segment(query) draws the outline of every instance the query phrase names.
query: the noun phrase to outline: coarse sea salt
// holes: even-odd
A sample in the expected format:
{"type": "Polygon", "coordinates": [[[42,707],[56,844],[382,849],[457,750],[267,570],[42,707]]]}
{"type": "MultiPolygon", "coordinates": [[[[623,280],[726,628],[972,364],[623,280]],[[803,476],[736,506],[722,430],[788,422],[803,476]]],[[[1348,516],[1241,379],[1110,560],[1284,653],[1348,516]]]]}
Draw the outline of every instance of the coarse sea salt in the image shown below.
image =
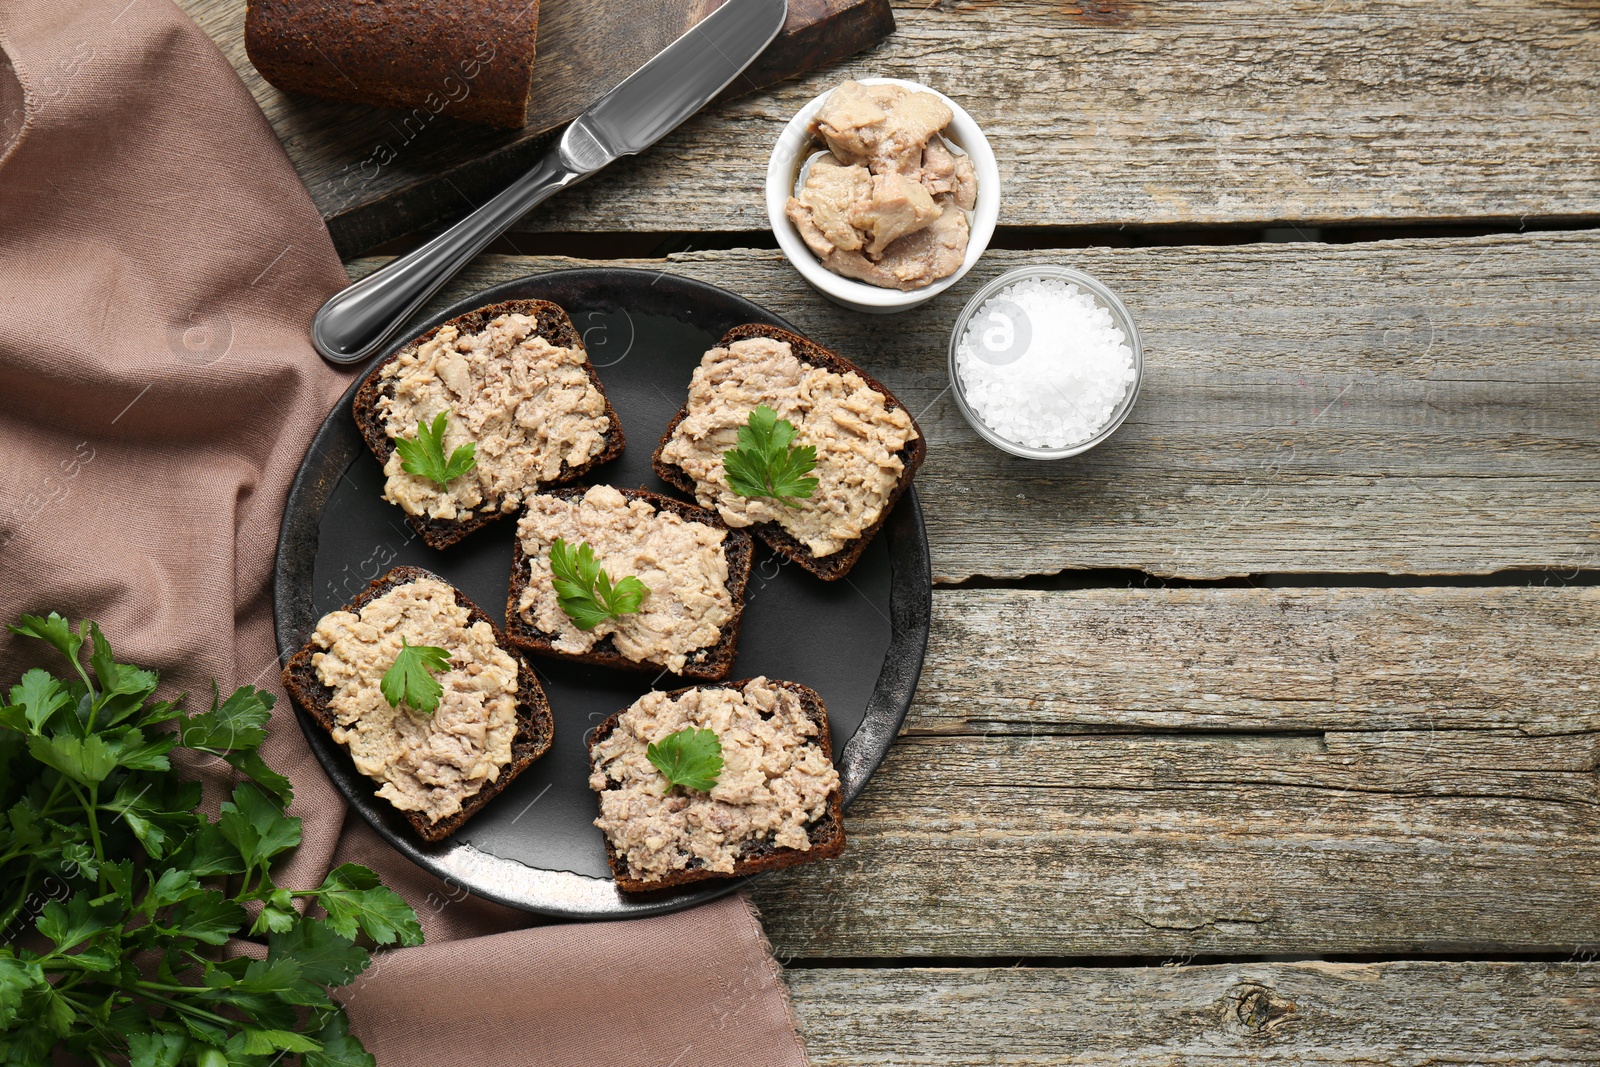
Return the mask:
{"type": "Polygon", "coordinates": [[[966,404],[981,422],[1005,440],[1030,448],[1058,450],[1086,441],[1100,431],[1111,419],[1136,378],[1133,350],[1108,309],[1075,283],[1042,277],[1020,279],[991,296],[970,318],[955,352],[957,371],[966,404]]]}

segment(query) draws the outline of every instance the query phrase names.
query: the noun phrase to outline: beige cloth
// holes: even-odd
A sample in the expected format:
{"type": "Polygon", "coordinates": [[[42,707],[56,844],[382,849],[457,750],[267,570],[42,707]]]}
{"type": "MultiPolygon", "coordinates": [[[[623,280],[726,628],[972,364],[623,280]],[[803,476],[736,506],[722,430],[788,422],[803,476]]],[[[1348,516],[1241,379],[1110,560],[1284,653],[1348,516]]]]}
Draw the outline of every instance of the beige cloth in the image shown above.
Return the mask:
{"type": "MultiPolygon", "coordinates": [[[[309,753],[279,686],[269,607],[272,557],[285,490],[314,430],[349,381],[316,358],[306,335],[311,313],[346,280],[316,211],[250,96],[210,40],[166,0],[3,0],[0,12],[0,620],[51,609],[100,621],[122,658],[160,669],[170,688],[205,694],[213,677],[226,688],[250,682],[280,694],[264,755],[294,780],[305,841],[280,875],[287,884],[314,884],[331,863],[351,857],[374,866],[420,911],[429,943],[387,954],[348,994],[355,1030],[384,1065],[802,1065],[805,1060],[776,968],[749,903],[735,898],[675,916],[606,925],[533,926],[531,917],[451,891],[388,849],[343,803],[309,753]]],[[[0,637],[0,685],[52,652],[0,637]]]]}

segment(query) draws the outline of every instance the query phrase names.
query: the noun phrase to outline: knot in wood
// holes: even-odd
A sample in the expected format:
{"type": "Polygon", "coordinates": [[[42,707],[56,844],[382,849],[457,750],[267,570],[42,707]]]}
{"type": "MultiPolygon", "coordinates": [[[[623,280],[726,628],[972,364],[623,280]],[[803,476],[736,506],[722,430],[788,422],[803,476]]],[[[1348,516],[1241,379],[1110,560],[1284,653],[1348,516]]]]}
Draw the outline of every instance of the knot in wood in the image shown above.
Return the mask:
{"type": "Polygon", "coordinates": [[[1295,1013],[1296,1007],[1295,1003],[1260,985],[1246,984],[1240,988],[1235,1010],[1238,1021],[1250,1034],[1266,1034],[1275,1029],[1283,1019],[1295,1013]]]}

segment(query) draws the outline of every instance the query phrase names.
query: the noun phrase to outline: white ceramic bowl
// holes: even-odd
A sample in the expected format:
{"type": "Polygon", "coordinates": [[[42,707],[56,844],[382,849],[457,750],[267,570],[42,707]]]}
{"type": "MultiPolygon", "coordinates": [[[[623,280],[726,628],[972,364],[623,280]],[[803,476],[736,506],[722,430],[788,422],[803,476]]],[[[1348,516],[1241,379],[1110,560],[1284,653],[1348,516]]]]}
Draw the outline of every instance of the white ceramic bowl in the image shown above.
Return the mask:
{"type": "Polygon", "coordinates": [[[793,191],[802,155],[813,140],[808,127],[829,93],[817,96],[796,113],[778,137],[770,158],[765,187],[767,208],[773,231],[786,257],[812,286],[839,305],[867,313],[888,314],[919,306],[953,285],[977,263],[993,235],[998,218],[1001,196],[997,164],[992,148],[976,122],[956,101],[926,86],[900,78],[857,78],[863,85],[894,84],[913,90],[934,93],[950,107],[954,117],[943,135],[968,154],[974,166],[978,190],[964,264],[952,275],[911,291],[884,288],[838,275],[825,268],[786,216],[786,204],[793,191]]]}

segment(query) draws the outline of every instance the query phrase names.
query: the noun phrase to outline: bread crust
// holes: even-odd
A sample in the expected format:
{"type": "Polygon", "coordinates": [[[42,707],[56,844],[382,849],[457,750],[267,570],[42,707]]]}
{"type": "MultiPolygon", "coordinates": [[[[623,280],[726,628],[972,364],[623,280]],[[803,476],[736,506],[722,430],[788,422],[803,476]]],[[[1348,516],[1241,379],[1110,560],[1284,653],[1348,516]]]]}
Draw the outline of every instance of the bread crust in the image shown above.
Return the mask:
{"type": "Polygon", "coordinates": [[[348,0],[249,0],[244,19],[244,45],[253,66],[269,82],[281,90],[338,100],[410,110],[395,119],[410,138],[437,114],[502,128],[519,129],[527,123],[537,51],[538,0],[473,0],[461,3],[352,3],[348,0]]]}
{"type": "MultiPolygon", "coordinates": [[[[501,769],[498,778],[464,801],[460,812],[430,824],[423,813],[394,809],[423,841],[438,842],[450,836],[550,748],[554,733],[554,719],[548,700],[531,666],[519,655],[519,684],[517,698],[518,729],[512,744],[512,761],[501,769]]],[[[301,709],[331,735],[337,723],[329,704],[334,690],[321,683],[310,657],[322,650],[311,640],[288,661],[281,674],[282,683],[301,709]]],[[[422,568],[400,565],[376,579],[345,609],[357,613],[369,602],[399,586],[428,577],[449,585],[444,579],[422,568]]],[[[457,604],[468,608],[473,622],[487,622],[493,629],[497,646],[517,656],[517,652],[501,630],[463,593],[454,589],[457,604]]]]}
{"type": "MultiPolygon", "coordinates": [[[[550,301],[528,299],[504,301],[485,306],[453,318],[419,336],[371,369],[352,401],[353,416],[364,441],[381,466],[386,465],[396,445],[387,435],[377,402],[392,390],[392,381],[386,383],[380,376],[382,369],[406,351],[428,343],[444,326],[455,326],[463,335],[480,332],[497,316],[516,312],[536,320],[535,333],[555,347],[584,349],[581,336],[563,308],[550,301]]],[[[576,480],[622,453],[625,442],[621,424],[592,363],[585,359],[585,371],[603,399],[609,424],[603,451],[576,467],[564,463],[557,478],[541,486],[559,486],[576,480]]],[[[511,513],[498,511],[487,515],[476,512],[464,519],[436,519],[405,514],[405,518],[431,548],[445,549],[477,530],[511,513]]]]}
{"type": "MultiPolygon", "coordinates": [[[[727,586],[732,602],[733,616],[722,627],[718,642],[697,651],[677,677],[711,681],[724,680],[733,667],[744,610],[744,597],[753,564],[753,540],[749,533],[727,527],[715,512],[646,489],[616,489],[628,500],[645,500],[661,511],[727,531],[723,549],[729,572],[727,586]]],[[[522,618],[516,608],[529,577],[529,562],[520,536],[513,539],[513,561],[506,613],[508,641],[524,652],[548,658],[655,674],[663,671],[663,664],[634,660],[621,655],[609,634],[584,654],[572,653],[554,649],[555,636],[540,630],[522,618]]],[[[569,500],[581,498],[588,489],[573,487],[542,494],[569,500]]]]}
{"type": "MultiPolygon", "coordinates": [[[[657,880],[644,881],[630,875],[625,858],[616,853],[608,836],[603,834],[608,860],[619,888],[629,893],[648,893],[710,879],[747,877],[762,872],[837,857],[846,846],[842,807],[842,789],[835,789],[822,816],[806,825],[811,848],[804,850],[776,846],[764,841],[749,842],[741,851],[731,872],[715,872],[692,866],[673,871],[657,880]]],[[[815,691],[800,683],[768,679],[767,684],[797,693],[808,717],[820,727],[817,741],[827,759],[832,760],[831,730],[824,702],[815,691]]],[[[612,733],[620,720],[620,712],[605,720],[594,730],[588,745],[591,770],[595,765],[595,750],[598,744],[612,733]]],[[[668,691],[666,696],[675,698],[694,689],[731,689],[741,692],[754,678],[668,691]]]]}
{"type": "MultiPolygon", "coordinates": [[[[904,466],[900,479],[892,489],[877,521],[840,551],[820,558],[773,520],[747,527],[774,550],[823,580],[832,581],[846,576],[887,520],[926,457],[926,437],[914,416],[910,417],[917,436],[898,452],[904,466]]],[[[881,382],[848,360],[802,336],[781,328],[760,324],[747,324],[730,329],[717,344],[723,348],[741,340],[764,337],[788,343],[801,362],[842,374],[855,372],[872,390],[882,395],[890,409],[908,410],[881,382]]],[[[695,483],[681,467],[663,462],[663,452],[679,423],[690,413],[687,400],[674,416],[659,441],[651,461],[656,474],[673,487],[698,500],[695,483]]]]}

